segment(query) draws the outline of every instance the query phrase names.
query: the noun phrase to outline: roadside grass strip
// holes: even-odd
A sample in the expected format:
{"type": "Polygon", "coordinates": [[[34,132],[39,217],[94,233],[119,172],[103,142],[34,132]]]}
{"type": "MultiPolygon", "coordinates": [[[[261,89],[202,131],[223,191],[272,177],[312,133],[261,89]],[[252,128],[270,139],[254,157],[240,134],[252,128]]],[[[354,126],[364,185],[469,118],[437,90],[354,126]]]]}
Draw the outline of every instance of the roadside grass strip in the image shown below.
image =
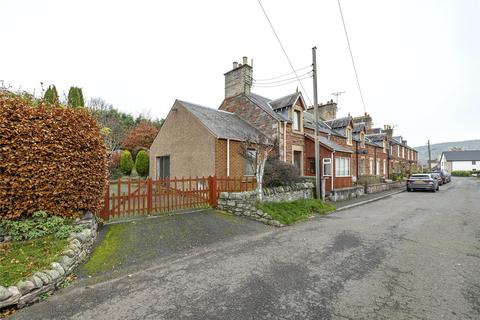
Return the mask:
{"type": "Polygon", "coordinates": [[[101,243],[93,252],[89,260],[84,264],[82,268],[87,274],[92,276],[100,272],[104,272],[113,268],[117,265],[121,264],[121,259],[120,255],[123,237],[126,228],[126,224],[116,224],[109,227],[105,236],[101,243]]]}
{"type": "Polygon", "coordinates": [[[25,241],[11,242],[0,244],[0,285],[6,287],[14,285],[19,281],[28,278],[36,272],[44,270],[49,268],[51,263],[56,261],[61,254],[68,246],[68,240],[55,238],[56,237],[52,236],[25,241]]]}
{"type": "Polygon", "coordinates": [[[314,214],[318,214],[323,215],[336,210],[334,206],[315,199],[306,199],[302,200],[298,200],[289,202],[275,202],[257,203],[255,207],[270,215],[274,219],[285,225],[290,225],[298,221],[307,219],[314,214]]]}

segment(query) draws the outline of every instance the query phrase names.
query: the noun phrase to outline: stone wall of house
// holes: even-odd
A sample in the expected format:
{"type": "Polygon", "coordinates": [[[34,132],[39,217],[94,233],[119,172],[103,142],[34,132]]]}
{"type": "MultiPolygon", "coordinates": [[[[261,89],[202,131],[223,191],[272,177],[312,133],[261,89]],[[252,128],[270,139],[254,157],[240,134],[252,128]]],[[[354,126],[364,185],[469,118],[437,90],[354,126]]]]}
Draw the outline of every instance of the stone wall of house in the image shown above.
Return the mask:
{"type": "Polygon", "coordinates": [[[84,226],[83,232],[70,234],[69,245],[57,262],[53,262],[48,270],[43,270],[34,274],[28,278],[18,282],[16,285],[6,288],[0,285],[0,308],[11,306],[17,306],[17,308],[22,308],[40,300],[42,295],[52,292],[60,286],[68,275],[78,266],[80,262],[84,261],[90,252],[97,235],[98,226],[94,215],[90,212],[86,212],[81,219],[77,219],[76,223],[84,226]]]}
{"type": "MultiPolygon", "coordinates": [[[[255,207],[255,203],[259,200],[256,191],[251,191],[249,192],[222,192],[219,196],[217,208],[229,212],[233,214],[251,219],[270,225],[280,227],[284,225],[278,221],[273,219],[271,216],[255,207]]],[[[263,202],[274,202],[291,201],[313,197],[313,183],[309,182],[304,183],[300,183],[290,186],[271,188],[265,188],[263,191],[263,202]]]]}

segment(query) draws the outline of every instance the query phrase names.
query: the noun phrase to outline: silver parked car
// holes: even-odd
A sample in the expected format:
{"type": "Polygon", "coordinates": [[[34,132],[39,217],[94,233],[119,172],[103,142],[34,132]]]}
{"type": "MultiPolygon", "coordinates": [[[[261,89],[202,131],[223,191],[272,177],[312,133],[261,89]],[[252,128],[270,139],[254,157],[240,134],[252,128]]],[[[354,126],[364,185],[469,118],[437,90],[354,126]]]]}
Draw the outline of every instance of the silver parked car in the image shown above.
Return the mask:
{"type": "Polygon", "coordinates": [[[407,181],[407,191],[422,190],[429,190],[433,192],[438,191],[439,189],[439,185],[438,178],[435,174],[431,173],[426,173],[422,174],[414,174],[409,177],[407,181]]]}

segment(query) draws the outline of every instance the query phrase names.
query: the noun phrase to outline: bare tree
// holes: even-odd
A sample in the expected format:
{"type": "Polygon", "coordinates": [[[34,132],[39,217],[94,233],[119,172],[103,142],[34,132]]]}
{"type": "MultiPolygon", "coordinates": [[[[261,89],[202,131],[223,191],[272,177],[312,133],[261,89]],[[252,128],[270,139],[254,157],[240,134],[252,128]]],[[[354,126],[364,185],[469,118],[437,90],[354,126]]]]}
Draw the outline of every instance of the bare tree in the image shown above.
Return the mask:
{"type": "Polygon", "coordinates": [[[266,162],[270,155],[276,150],[274,141],[268,139],[264,134],[260,134],[255,136],[251,135],[245,137],[240,149],[240,153],[247,161],[247,169],[249,165],[251,171],[255,174],[257,182],[257,186],[256,190],[257,194],[259,200],[262,201],[263,197],[263,179],[265,167],[266,162]]]}

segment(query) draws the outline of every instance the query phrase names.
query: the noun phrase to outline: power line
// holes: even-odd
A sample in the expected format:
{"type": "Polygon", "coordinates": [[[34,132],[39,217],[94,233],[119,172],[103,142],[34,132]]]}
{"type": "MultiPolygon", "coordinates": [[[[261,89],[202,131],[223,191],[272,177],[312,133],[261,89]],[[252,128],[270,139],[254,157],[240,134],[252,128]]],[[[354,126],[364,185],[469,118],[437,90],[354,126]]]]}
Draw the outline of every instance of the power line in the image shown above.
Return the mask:
{"type": "MultiPolygon", "coordinates": [[[[253,79],[253,82],[259,84],[272,84],[279,83],[291,80],[298,78],[296,77],[290,77],[292,78],[288,78],[275,81],[265,82],[261,82],[255,79],[253,79]]],[[[312,75],[312,71],[309,71],[309,72],[299,75],[298,77],[302,77],[308,75],[312,75]]]]}
{"type": "MultiPolygon", "coordinates": [[[[256,79],[256,81],[268,81],[277,79],[282,78],[289,75],[293,74],[295,72],[288,72],[290,73],[283,74],[279,76],[271,78],[261,79],[256,79]]],[[[302,68],[294,70],[296,71],[301,71],[311,67],[313,66],[309,65],[302,68]]]]}
{"type": "Polygon", "coordinates": [[[349,51],[351,58],[357,83],[358,88],[362,103],[364,111],[365,112],[366,112],[366,108],[362,92],[356,67],[354,59],[352,52],[350,43],[348,35],[344,18],[340,2],[340,0],[337,0],[341,17],[344,29],[347,42],[349,51]]]}
{"type": "Polygon", "coordinates": [[[283,52],[286,57],[288,62],[294,73],[297,79],[310,104],[311,106],[312,104],[307,92],[298,76],[297,72],[296,72],[294,67],[278,35],[263,6],[260,0],[257,0],[269,24],[281,48],[283,52]]]}
{"type": "Polygon", "coordinates": [[[267,85],[259,84],[261,85],[253,84],[254,85],[252,86],[265,88],[274,87],[282,86],[296,82],[300,80],[308,79],[312,77],[313,76],[304,76],[306,77],[295,78],[295,80],[292,80],[288,82],[279,84],[267,85]]]}

